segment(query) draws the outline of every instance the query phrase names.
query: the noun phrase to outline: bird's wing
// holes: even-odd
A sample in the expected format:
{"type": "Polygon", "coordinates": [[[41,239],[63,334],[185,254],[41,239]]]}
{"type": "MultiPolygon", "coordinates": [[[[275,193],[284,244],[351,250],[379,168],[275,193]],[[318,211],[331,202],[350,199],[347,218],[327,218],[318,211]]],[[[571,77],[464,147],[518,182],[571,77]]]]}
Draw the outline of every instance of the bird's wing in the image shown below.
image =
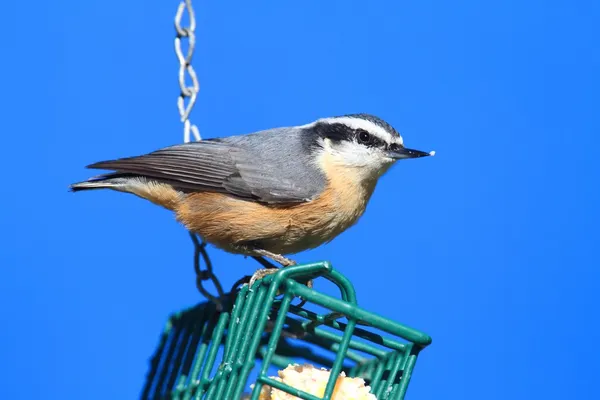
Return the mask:
{"type": "Polygon", "coordinates": [[[226,193],[241,198],[267,203],[294,203],[306,201],[318,194],[315,185],[307,186],[289,176],[280,173],[282,166],[269,159],[268,155],[249,152],[238,143],[215,139],[189,143],[167,147],[145,155],[95,163],[87,168],[112,170],[119,174],[129,174],[146,177],[155,181],[167,183],[182,191],[191,192],[197,191],[226,193]]]}

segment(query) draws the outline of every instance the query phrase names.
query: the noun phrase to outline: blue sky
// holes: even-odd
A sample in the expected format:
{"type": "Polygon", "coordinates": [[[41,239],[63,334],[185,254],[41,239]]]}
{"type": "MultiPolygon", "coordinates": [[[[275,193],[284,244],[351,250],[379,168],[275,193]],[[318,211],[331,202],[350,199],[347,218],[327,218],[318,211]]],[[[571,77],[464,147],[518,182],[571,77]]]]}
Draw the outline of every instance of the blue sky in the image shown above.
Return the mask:
{"type": "MultiPolygon", "coordinates": [[[[298,256],[299,261],[329,260],[355,283],[360,305],[430,334],[435,342],[420,357],[407,395],[409,399],[599,398],[596,372],[599,353],[598,189],[599,99],[598,1],[475,2],[313,1],[295,2],[196,2],[199,42],[194,63],[202,86],[193,119],[205,137],[225,136],[279,126],[303,124],[320,117],[359,112],[375,113],[397,127],[410,147],[437,151],[437,157],[400,162],[382,179],[361,222],[330,244],[298,256]]],[[[168,314],[199,302],[193,278],[190,241],[170,213],[132,196],[110,192],[68,194],[67,185],[90,176],[83,166],[98,160],[144,153],[183,140],[176,107],[178,65],[172,48],[177,1],[65,1],[52,4],[38,1],[4,4],[0,27],[4,57],[1,68],[3,153],[0,162],[3,171],[0,261],[0,371],[0,398],[131,399],[140,392],[149,359],[168,314]]],[[[211,249],[220,278],[228,284],[257,268],[252,261],[211,249]]]]}

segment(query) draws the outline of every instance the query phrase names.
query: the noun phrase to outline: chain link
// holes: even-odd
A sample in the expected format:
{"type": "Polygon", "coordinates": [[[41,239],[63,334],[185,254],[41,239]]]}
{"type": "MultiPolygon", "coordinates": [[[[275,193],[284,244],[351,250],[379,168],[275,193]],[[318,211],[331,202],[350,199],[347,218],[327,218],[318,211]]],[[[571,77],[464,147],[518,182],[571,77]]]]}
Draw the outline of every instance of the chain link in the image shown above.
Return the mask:
{"type": "Polygon", "coordinates": [[[195,71],[192,65],[192,59],[196,42],[196,38],[195,34],[196,24],[195,15],[191,0],[184,0],[179,4],[175,18],[175,22],[176,36],[174,45],[176,54],[180,64],[179,71],[179,78],[180,94],[177,103],[181,120],[184,125],[184,142],[191,142],[190,132],[194,136],[194,140],[199,141],[201,138],[197,125],[191,124],[189,117],[196,101],[199,90],[199,82],[195,71]],[[189,18],[189,26],[182,26],[182,20],[186,11],[189,18]],[[184,52],[182,47],[183,42],[187,42],[187,52],[184,52]],[[191,82],[191,86],[187,86],[186,81],[186,76],[191,82]]]}
{"type": "Polygon", "coordinates": [[[216,304],[218,311],[222,310],[222,304],[221,300],[224,296],[224,292],[221,284],[216,276],[213,272],[211,261],[206,250],[206,242],[199,240],[197,235],[191,232],[190,231],[190,236],[194,245],[194,268],[196,275],[196,285],[199,292],[209,300],[216,304]],[[213,295],[203,287],[203,281],[211,280],[217,291],[217,296],[213,295]],[[201,266],[201,258],[203,259],[206,269],[203,270],[201,266]]]}
{"type": "MultiPolygon", "coordinates": [[[[184,143],[191,142],[191,134],[195,140],[200,142],[201,138],[198,127],[190,122],[190,115],[196,101],[199,90],[199,82],[192,64],[192,59],[196,42],[195,30],[196,26],[195,15],[191,0],[184,0],[179,4],[175,18],[175,28],[176,32],[175,43],[175,52],[180,64],[179,71],[179,79],[180,93],[177,103],[181,121],[184,125],[184,143]],[[182,26],[182,19],[186,12],[189,18],[189,26],[182,26]],[[182,49],[183,42],[187,42],[187,52],[182,49]],[[186,85],[186,76],[191,82],[191,86],[186,85]]],[[[206,242],[200,240],[197,234],[190,232],[190,236],[194,245],[194,268],[196,275],[196,285],[200,293],[215,304],[220,311],[224,294],[222,286],[212,269],[212,264],[206,249],[206,242]],[[203,282],[211,280],[217,292],[216,297],[203,287],[203,282]],[[206,268],[202,270],[202,260],[206,268]]]]}

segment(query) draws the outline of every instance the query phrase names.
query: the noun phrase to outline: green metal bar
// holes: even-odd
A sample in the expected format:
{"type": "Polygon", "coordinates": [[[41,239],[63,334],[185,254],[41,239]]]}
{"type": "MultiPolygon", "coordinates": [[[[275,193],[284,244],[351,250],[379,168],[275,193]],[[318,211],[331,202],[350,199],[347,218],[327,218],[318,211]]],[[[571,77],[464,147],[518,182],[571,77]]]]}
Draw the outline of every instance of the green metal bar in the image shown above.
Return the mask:
{"type": "Polygon", "coordinates": [[[232,307],[231,317],[227,336],[224,351],[224,359],[227,360],[231,359],[232,355],[232,343],[235,343],[232,338],[236,337],[239,331],[240,323],[240,314],[244,307],[247,298],[248,290],[248,286],[243,286],[237,295],[238,296],[235,302],[232,307]]]}
{"type": "MultiPolygon", "coordinates": [[[[213,312],[205,317],[201,329],[200,337],[199,341],[200,345],[196,351],[196,357],[193,363],[190,375],[190,388],[198,387],[202,390],[206,382],[198,382],[198,376],[204,364],[206,354],[209,346],[206,339],[208,334],[212,334],[216,325],[213,321],[214,316],[213,312]]],[[[183,400],[187,400],[191,399],[193,390],[188,390],[183,400]]]]}
{"type": "Polygon", "coordinates": [[[220,398],[214,394],[218,391],[218,386],[224,382],[220,379],[220,375],[217,373],[212,379],[207,391],[204,399],[207,400],[216,400],[220,398]]]}
{"type": "Polygon", "coordinates": [[[430,336],[411,328],[404,326],[374,313],[369,312],[357,306],[349,304],[333,297],[317,292],[307,287],[292,280],[288,280],[287,285],[292,293],[296,296],[307,298],[314,302],[358,320],[365,321],[373,326],[392,334],[399,336],[420,346],[425,347],[432,343],[430,336]]]}
{"type": "MultiPolygon", "coordinates": [[[[266,299],[262,305],[256,328],[253,332],[248,332],[248,335],[245,339],[245,345],[254,350],[248,352],[244,361],[240,374],[243,379],[238,383],[233,397],[238,398],[241,394],[243,390],[243,386],[248,376],[251,369],[254,365],[255,357],[255,352],[258,348],[261,338],[263,332],[275,297],[278,289],[279,282],[277,281],[269,285],[266,299]]],[[[258,286],[263,288],[261,294],[265,294],[264,282],[260,282],[258,286]]],[[[265,300],[265,295],[260,298],[265,300]]],[[[277,273],[272,275],[277,275],[277,273]]]]}
{"type": "MultiPolygon", "coordinates": [[[[310,347],[293,345],[280,340],[277,347],[277,353],[272,356],[275,358],[289,360],[284,364],[282,364],[284,368],[291,364],[298,362],[290,357],[301,357],[316,364],[326,365],[330,365],[333,361],[329,354],[317,354],[310,347]]],[[[339,349],[339,344],[322,339],[310,335],[302,338],[302,340],[319,347],[324,350],[328,350],[334,353],[339,349]]],[[[345,356],[356,363],[367,363],[369,359],[349,350],[345,356]]],[[[262,347],[259,352],[259,357],[263,360],[266,349],[262,347]]],[[[271,363],[280,366],[279,362],[271,361],[271,363]]]]}
{"type": "MultiPolygon", "coordinates": [[[[389,375],[386,379],[382,374],[378,385],[374,389],[374,394],[377,399],[382,399],[382,393],[387,388],[389,380],[389,375]]],[[[384,367],[382,372],[384,373],[391,369],[393,361],[392,357],[387,357],[381,360],[384,367]]]]}
{"type": "MultiPolygon", "coordinates": [[[[184,384],[178,384],[183,371],[182,370],[184,358],[188,351],[189,345],[193,338],[191,334],[196,323],[196,313],[191,311],[183,314],[181,319],[182,325],[181,338],[179,341],[176,351],[176,357],[173,362],[173,368],[171,368],[169,379],[167,381],[167,387],[171,392],[173,398],[178,400],[181,393],[181,386],[184,384]]],[[[183,382],[185,384],[185,378],[183,382]]]]}
{"type": "Polygon", "coordinates": [[[349,375],[353,377],[361,377],[366,380],[370,381],[372,379],[377,359],[374,359],[369,362],[361,365],[357,365],[349,371],[349,375]]]}
{"type": "Polygon", "coordinates": [[[380,362],[376,364],[374,370],[370,384],[372,388],[377,388],[379,385],[385,367],[384,363],[380,361],[380,362]]]}
{"type": "Polygon", "coordinates": [[[156,386],[156,379],[170,334],[173,325],[172,324],[173,314],[168,319],[162,332],[159,338],[159,343],[155,352],[150,361],[150,370],[146,377],[146,382],[142,391],[141,399],[148,399],[156,386]]]}
{"type": "Polygon", "coordinates": [[[281,369],[285,369],[288,365],[292,364],[296,361],[293,359],[288,357],[275,354],[274,353],[271,360],[271,364],[281,369]]]}
{"type": "Polygon", "coordinates": [[[227,324],[230,315],[226,313],[222,313],[213,332],[211,339],[210,349],[204,366],[204,370],[202,376],[202,381],[209,381],[209,375],[213,367],[220,344],[225,325],[227,324]]]}
{"type": "MultiPolygon", "coordinates": [[[[289,294],[286,294],[281,304],[280,311],[275,322],[273,331],[271,332],[270,339],[267,346],[267,350],[264,357],[264,362],[262,363],[262,367],[259,373],[259,377],[267,377],[267,372],[278,343],[284,323],[287,311],[292,300],[293,296],[289,294]]],[[[258,400],[258,395],[262,388],[263,384],[259,378],[254,388],[252,394],[254,400],[258,400]]]]}
{"type": "MultiPolygon", "coordinates": [[[[317,265],[297,266],[281,268],[278,272],[263,279],[264,284],[269,283],[268,293],[266,299],[259,317],[259,321],[256,328],[257,333],[252,336],[252,340],[250,346],[251,349],[257,349],[260,341],[261,335],[265,328],[269,313],[273,306],[274,300],[281,284],[290,274],[305,274],[307,270],[313,269],[316,267],[322,268],[326,266],[325,262],[317,265]]],[[[251,367],[254,363],[255,354],[249,354],[242,369],[241,376],[246,380],[251,367]],[[252,355],[252,359],[248,358],[252,355]]],[[[243,389],[241,382],[234,393],[236,397],[240,395],[243,389]]]]}
{"type": "Polygon", "coordinates": [[[177,380],[172,396],[173,400],[179,400],[186,389],[186,387],[185,383],[187,379],[187,375],[181,374],[177,379],[177,380]]]}
{"type": "MultiPolygon", "coordinates": [[[[372,342],[379,341],[379,344],[383,345],[389,348],[401,351],[406,351],[406,346],[405,344],[392,339],[387,338],[369,331],[367,331],[358,327],[355,330],[354,335],[372,342]]],[[[346,324],[338,321],[327,321],[321,324],[341,331],[345,330],[346,324]]],[[[311,311],[293,311],[290,306],[290,312],[301,317],[312,320],[315,313],[311,311]]],[[[304,331],[314,331],[320,328],[313,327],[309,321],[304,321],[301,328],[304,331]]],[[[375,328],[382,329],[376,326],[372,326],[375,328]]],[[[313,299],[307,298],[309,300],[313,299]]]]}
{"type": "Polygon", "coordinates": [[[272,357],[275,353],[277,346],[283,327],[286,315],[287,310],[293,298],[292,294],[285,294],[279,313],[275,322],[273,330],[271,333],[266,352],[264,359],[265,360],[259,373],[259,376],[266,376],[269,365],[272,357]]]}
{"type": "MultiPolygon", "coordinates": [[[[325,398],[320,398],[315,396],[311,394],[282,383],[273,379],[265,377],[259,377],[257,380],[264,384],[275,388],[295,396],[305,400],[325,400],[325,398]]],[[[254,398],[253,396],[252,400],[258,400],[254,398]]]]}
{"type": "Polygon", "coordinates": [[[178,318],[177,322],[170,331],[169,339],[165,348],[166,352],[163,353],[161,363],[160,374],[156,383],[155,389],[155,393],[162,395],[166,393],[168,394],[170,389],[167,384],[172,364],[171,360],[173,359],[177,350],[180,338],[184,330],[180,322],[180,318],[178,318]]]}
{"type": "Polygon", "coordinates": [[[353,286],[347,278],[332,268],[331,264],[326,261],[322,262],[290,266],[282,268],[277,272],[262,279],[268,284],[272,282],[278,287],[289,282],[297,283],[292,279],[314,277],[322,277],[334,283],[340,290],[342,300],[356,305],[356,294],[353,286]]]}
{"type": "Polygon", "coordinates": [[[405,367],[403,371],[403,375],[399,385],[398,394],[398,398],[400,399],[404,398],[407,390],[408,385],[412,376],[412,371],[416,362],[417,356],[414,354],[412,354],[407,357],[407,362],[405,367]]]}
{"type": "MultiPolygon", "coordinates": [[[[250,356],[254,359],[255,355],[251,349],[257,349],[258,344],[250,346],[253,335],[250,333],[262,333],[264,326],[261,326],[260,321],[263,317],[264,313],[270,310],[263,306],[267,292],[266,287],[262,286],[258,290],[257,299],[254,307],[252,308],[250,316],[248,320],[246,330],[243,335],[243,340],[241,348],[239,352],[236,352],[237,361],[241,363],[247,358],[246,355],[250,356]],[[262,312],[258,312],[262,309],[262,312]]],[[[260,335],[255,335],[256,336],[260,341],[260,335]]],[[[266,314],[264,318],[266,320],[266,314]]]]}
{"type": "Polygon", "coordinates": [[[402,376],[398,385],[395,386],[392,390],[391,396],[391,400],[401,400],[404,396],[402,388],[405,378],[410,371],[407,370],[408,365],[410,357],[414,350],[411,344],[409,348],[403,355],[403,360],[401,368],[402,372],[402,376]]]}
{"type": "Polygon", "coordinates": [[[232,369],[228,364],[220,366],[214,379],[218,382],[216,390],[214,396],[215,399],[225,399],[228,397],[223,396],[223,393],[226,389],[226,384],[228,384],[228,376],[232,369]]]}
{"type": "MultiPolygon", "coordinates": [[[[258,289],[257,299],[255,305],[252,309],[245,332],[241,349],[236,355],[235,366],[243,367],[244,363],[250,364],[249,372],[254,365],[256,357],[256,351],[259,345],[254,345],[250,346],[249,343],[254,335],[258,336],[259,341],[265,327],[259,328],[260,322],[259,311],[264,309],[264,301],[267,290],[262,284],[258,289]],[[243,361],[246,360],[251,359],[251,361],[243,361]]],[[[233,374],[230,375],[230,384],[236,388],[239,380],[243,391],[243,386],[246,382],[247,378],[247,374],[244,374],[244,370],[240,368],[236,368],[233,374]]]]}
{"type": "MultiPolygon", "coordinates": [[[[360,351],[364,352],[369,353],[378,357],[382,357],[386,355],[387,351],[377,348],[366,343],[360,342],[355,340],[351,340],[350,344],[350,348],[360,351]]],[[[314,328],[312,332],[308,332],[309,336],[313,336],[320,337],[324,338],[328,340],[334,341],[339,344],[342,341],[341,336],[334,333],[321,328],[314,328]]],[[[361,362],[366,361],[364,357],[358,356],[362,359],[361,362]]],[[[360,328],[356,328],[355,332],[360,328]]],[[[288,324],[290,323],[288,319],[288,324]]]]}
{"type": "Polygon", "coordinates": [[[233,324],[238,324],[238,326],[233,335],[232,341],[233,345],[229,354],[233,357],[236,357],[236,362],[240,358],[237,356],[239,349],[242,345],[242,342],[244,338],[248,333],[245,328],[247,324],[248,319],[250,315],[255,308],[255,305],[257,301],[257,296],[260,290],[253,290],[247,292],[245,301],[246,305],[242,309],[240,317],[239,324],[238,323],[237,320],[230,322],[233,324]]]}
{"type": "Polygon", "coordinates": [[[330,376],[326,387],[325,392],[323,399],[326,400],[330,400],[334,390],[337,379],[341,372],[343,365],[343,361],[346,355],[353,332],[356,325],[356,319],[350,319],[348,323],[341,342],[340,344],[340,348],[336,354],[336,358],[332,367],[330,371],[330,376]]]}
{"type": "Polygon", "coordinates": [[[240,366],[232,366],[234,367],[230,367],[231,371],[229,375],[230,379],[228,381],[227,390],[224,395],[223,399],[226,399],[233,398],[233,392],[235,389],[237,381],[237,377],[239,373],[240,366]]]}
{"type": "MultiPolygon", "coordinates": [[[[398,353],[394,353],[394,361],[392,365],[391,369],[389,373],[388,382],[389,382],[388,386],[392,386],[396,380],[398,373],[405,362],[406,356],[405,354],[398,353]]],[[[392,394],[390,391],[388,398],[391,398],[392,394]]],[[[397,387],[398,385],[394,386],[397,387]]]]}
{"type": "Polygon", "coordinates": [[[197,309],[191,310],[193,323],[188,335],[190,337],[185,354],[185,356],[181,363],[181,366],[179,371],[180,377],[175,390],[178,391],[177,398],[180,394],[184,400],[189,397],[189,387],[188,378],[191,383],[191,375],[193,368],[194,357],[196,356],[199,342],[201,336],[197,333],[207,324],[207,316],[212,313],[202,313],[203,309],[197,309]]]}

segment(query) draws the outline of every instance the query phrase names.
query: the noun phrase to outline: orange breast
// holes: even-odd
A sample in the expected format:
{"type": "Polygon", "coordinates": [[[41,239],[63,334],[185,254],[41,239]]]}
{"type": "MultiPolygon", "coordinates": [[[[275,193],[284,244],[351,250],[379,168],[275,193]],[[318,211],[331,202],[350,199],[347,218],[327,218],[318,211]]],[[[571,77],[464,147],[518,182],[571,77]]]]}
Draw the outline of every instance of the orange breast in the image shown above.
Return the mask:
{"type": "Polygon", "coordinates": [[[338,171],[330,171],[328,185],[322,194],[313,201],[286,207],[270,206],[240,199],[217,193],[195,193],[187,195],[175,209],[178,220],[190,230],[197,233],[210,243],[231,252],[240,253],[245,252],[239,245],[249,242],[259,243],[262,249],[279,254],[291,254],[313,248],[331,240],[356,222],[363,213],[374,188],[374,184],[364,185],[346,177],[354,175],[338,171]]]}

